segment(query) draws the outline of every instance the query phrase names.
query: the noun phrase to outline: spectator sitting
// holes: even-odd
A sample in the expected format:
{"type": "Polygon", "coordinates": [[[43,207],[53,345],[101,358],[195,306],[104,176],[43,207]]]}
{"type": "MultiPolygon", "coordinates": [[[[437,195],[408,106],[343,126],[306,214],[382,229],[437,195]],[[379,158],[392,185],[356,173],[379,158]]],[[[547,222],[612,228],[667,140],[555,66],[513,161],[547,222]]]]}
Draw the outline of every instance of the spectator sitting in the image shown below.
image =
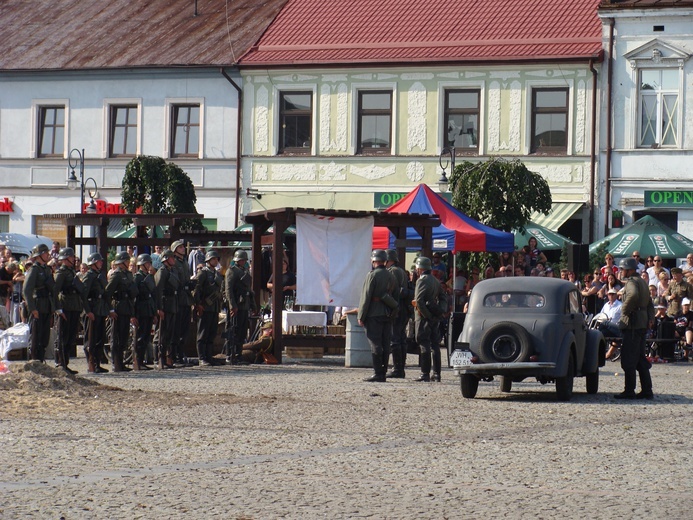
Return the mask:
{"type": "Polygon", "coordinates": [[[689,298],[683,298],[681,302],[681,310],[674,318],[677,336],[684,340],[685,340],[683,361],[687,361],[693,350],[693,311],[691,311],[691,302],[689,298]]]}
{"type": "MultiPolygon", "coordinates": [[[[609,322],[605,323],[602,332],[609,337],[617,338],[621,336],[620,331],[617,325],[621,318],[622,308],[622,302],[617,299],[618,292],[615,288],[611,288],[607,292],[608,301],[602,307],[601,312],[609,317],[609,322]]],[[[617,343],[613,340],[606,355],[606,359],[611,359],[617,348],[617,343]]]]}

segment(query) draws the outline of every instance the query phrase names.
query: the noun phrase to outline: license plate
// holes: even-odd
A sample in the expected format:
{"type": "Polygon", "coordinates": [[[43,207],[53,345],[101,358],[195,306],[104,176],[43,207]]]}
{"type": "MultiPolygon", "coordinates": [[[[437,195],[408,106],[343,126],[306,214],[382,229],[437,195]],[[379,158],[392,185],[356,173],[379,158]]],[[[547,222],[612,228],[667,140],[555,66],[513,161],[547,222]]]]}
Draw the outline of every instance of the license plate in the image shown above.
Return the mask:
{"type": "Polygon", "coordinates": [[[472,365],[472,352],[459,350],[454,350],[450,358],[450,366],[468,366],[472,365]]]}

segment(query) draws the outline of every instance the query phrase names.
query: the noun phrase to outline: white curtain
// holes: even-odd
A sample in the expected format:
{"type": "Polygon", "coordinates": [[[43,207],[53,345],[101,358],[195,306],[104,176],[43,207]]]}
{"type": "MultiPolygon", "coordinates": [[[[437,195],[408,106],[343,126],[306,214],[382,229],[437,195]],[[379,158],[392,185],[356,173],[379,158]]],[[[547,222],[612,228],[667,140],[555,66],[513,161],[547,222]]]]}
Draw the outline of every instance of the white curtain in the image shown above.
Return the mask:
{"type": "Polygon", "coordinates": [[[363,280],[371,268],[370,258],[373,238],[373,218],[338,218],[307,214],[298,214],[296,218],[297,244],[297,282],[296,303],[303,305],[342,306],[354,307],[358,306],[363,280]]]}

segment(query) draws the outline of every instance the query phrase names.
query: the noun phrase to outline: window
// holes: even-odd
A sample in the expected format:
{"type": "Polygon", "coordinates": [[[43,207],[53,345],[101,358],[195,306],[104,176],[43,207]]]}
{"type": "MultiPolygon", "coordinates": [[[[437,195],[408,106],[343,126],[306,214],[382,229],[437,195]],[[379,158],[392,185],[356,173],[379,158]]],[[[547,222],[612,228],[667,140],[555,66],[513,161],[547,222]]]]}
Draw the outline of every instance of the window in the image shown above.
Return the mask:
{"type": "Polygon", "coordinates": [[[676,147],[679,143],[678,116],[679,94],[679,69],[640,69],[639,74],[639,114],[640,118],[639,131],[639,146],[656,148],[661,147],[676,147]]]}
{"type": "Polygon", "coordinates": [[[133,105],[121,106],[110,106],[110,120],[109,157],[128,156],[132,156],[136,155],[137,149],[137,106],[133,105]]]}
{"type": "Polygon", "coordinates": [[[445,111],[442,132],[444,136],[444,147],[453,147],[459,152],[478,152],[479,108],[480,90],[445,90],[445,111]]]}
{"type": "Polygon", "coordinates": [[[280,94],[279,127],[279,153],[298,154],[307,154],[311,152],[312,120],[312,92],[284,92],[280,94]]]}
{"type": "Polygon", "coordinates": [[[200,121],[200,105],[195,105],[172,105],[172,112],[171,153],[171,157],[199,157],[200,121]]]}
{"type": "Polygon", "coordinates": [[[363,91],[358,93],[358,110],[357,153],[372,154],[389,154],[391,150],[392,120],[392,91],[363,91]]]}
{"type": "Polygon", "coordinates": [[[43,157],[64,156],[65,116],[65,106],[41,106],[39,109],[39,144],[38,142],[39,157],[43,157]]]}
{"type": "Polygon", "coordinates": [[[567,154],[568,94],[568,88],[537,88],[532,91],[532,106],[531,153],[567,154]]]}

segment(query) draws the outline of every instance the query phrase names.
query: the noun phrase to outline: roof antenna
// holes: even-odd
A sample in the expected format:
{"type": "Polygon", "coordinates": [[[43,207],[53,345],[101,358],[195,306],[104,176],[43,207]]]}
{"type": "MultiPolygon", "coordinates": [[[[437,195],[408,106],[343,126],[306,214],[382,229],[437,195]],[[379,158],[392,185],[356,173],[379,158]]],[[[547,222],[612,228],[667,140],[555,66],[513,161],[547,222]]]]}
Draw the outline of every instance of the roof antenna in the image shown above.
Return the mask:
{"type": "Polygon", "coordinates": [[[194,15],[195,17],[198,16],[198,10],[197,8],[198,4],[198,0],[194,0],[194,15]]]}

